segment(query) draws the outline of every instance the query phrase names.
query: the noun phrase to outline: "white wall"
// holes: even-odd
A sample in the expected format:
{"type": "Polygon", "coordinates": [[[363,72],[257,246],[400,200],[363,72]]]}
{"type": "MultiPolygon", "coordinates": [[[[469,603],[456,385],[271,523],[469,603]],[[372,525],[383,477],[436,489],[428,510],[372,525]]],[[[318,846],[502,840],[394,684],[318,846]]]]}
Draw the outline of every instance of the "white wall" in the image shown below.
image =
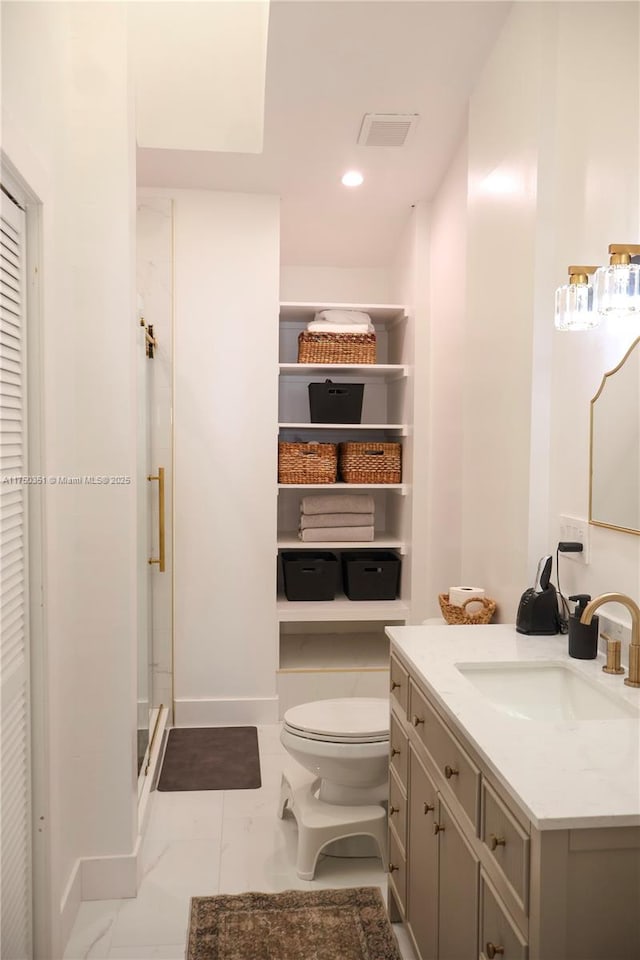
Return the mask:
{"type": "MultiPolygon", "coordinates": [[[[564,282],[568,263],[606,263],[608,243],[640,242],[640,201],[638,181],[640,166],[640,92],[638,79],[640,59],[640,6],[636,3],[585,3],[580,11],[580,45],[575,45],[575,19],[563,6],[559,11],[558,74],[556,127],[557,161],[547,206],[553,207],[555,238],[554,261],[556,282],[564,282]],[[606,117],[606,127],[597,121],[606,117]]],[[[554,540],[559,536],[559,514],[587,518],[589,485],[589,423],[590,399],[595,395],[604,373],[616,366],[635,337],[640,334],[640,323],[630,322],[621,327],[607,322],[592,332],[577,334],[555,333],[553,341],[550,494],[550,530],[554,540]]],[[[587,568],[568,559],[560,562],[564,592],[589,592],[593,595],[609,590],[622,591],[640,601],[640,537],[597,527],[590,527],[591,561],[587,568]]],[[[607,608],[615,617],[625,618],[621,606],[607,608]]]]}
{"type": "Polygon", "coordinates": [[[391,271],[384,268],[304,267],[283,265],[280,270],[280,297],[281,301],[352,303],[392,303],[392,292],[391,271]]]}
{"type": "MultiPolygon", "coordinates": [[[[467,146],[465,141],[459,146],[431,208],[430,281],[430,344],[427,370],[431,400],[429,417],[428,440],[425,451],[429,473],[429,506],[423,535],[427,541],[428,558],[425,592],[429,602],[428,616],[440,615],[437,595],[462,582],[462,534],[464,351],[466,314],[467,146]]],[[[468,564],[466,578],[474,584],[484,581],[485,569],[468,564]]]]}
{"type": "Polygon", "coordinates": [[[429,359],[430,355],[429,300],[430,295],[429,278],[430,216],[429,204],[422,200],[413,208],[401,237],[392,267],[392,301],[408,305],[410,317],[406,327],[403,357],[410,365],[410,374],[406,386],[406,420],[413,425],[403,444],[403,480],[409,484],[407,501],[402,510],[403,536],[411,546],[403,562],[402,577],[403,598],[411,604],[411,623],[421,622],[430,612],[429,598],[424,588],[426,576],[429,543],[427,516],[431,477],[428,445],[430,409],[429,359]]]}
{"type": "MultiPolygon", "coordinates": [[[[41,201],[42,357],[41,411],[43,442],[42,472],[49,475],[135,475],[135,383],[133,275],[134,147],[124,11],[120,4],[6,3],[2,10],[2,150],[41,201]]],[[[80,894],[96,895],[79,863],[98,864],[97,857],[123,856],[126,874],[136,835],[135,703],[136,693],[135,486],[82,486],[47,485],[43,490],[46,511],[44,617],[50,799],[49,818],[40,825],[49,832],[50,854],[52,933],[42,955],[58,958],[80,894]]],[[[108,895],[127,895],[117,876],[108,895]]]]}
{"type": "MultiPolygon", "coordinates": [[[[536,190],[538,154],[544,111],[548,109],[546,60],[553,37],[545,28],[551,5],[515,4],[470,100],[468,137],[467,312],[464,352],[462,558],[461,580],[479,582],[499,603],[498,618],[513,621],[519,596],[533,575],[529,546],[529,517],[533,380],[532,359],[537,223],[536,190]]],[[[544,477],[547,463],[538,463],[538,470],[544,477]]]]}
{"type": "MultiPolygon", "coordinates": [[[[623,333],[609,325],[588,334],[560,334],[553,330],[553,296],[570,263],[604,263],[608,243],[640,240],[638,183],[640,111],[638,101],[639,28],[637,3],[515,4],[473,93],[469,110],[465,321],[461,330],[459,287],[465,285],[463,254],[460,275],[446,265],[447,236],[461,244],[464,235],[461,157],[456,158],[432,208],[432,411],[432,502],[444,508],[429,519],[435,548],[455,571],[457,555],[455,489],[448,490],[453,525],[447,530],[443,479],[458,441],[462,442],[460,578],[481,583],[499,602],[498,619],[513,621],[521,592],[534,577],[536,556],[556,550],[560,513],[588,517],[589,455],[589,405],[604,372],[616,364],[639,331],[634,323],[623,333]],[[455,361],[437,363],[438,350],[447,348],[447,337],[464,357],[463,380],[455,386],[455,361]],[[451,406],[450,443],[438,430],[438,413],[451,406]],[[452,316],[446,319],[441,304],[452,287],[452,316]]],[[[591,564],[586,567],[561,558],[563,593],[620,590],[640,598],[640,537],[591,527],[591,564]]],[[[626,619],[620,607],[610,612],[626,619]]]]}
{"type": "Polygon", "coordinates": [[[278,656],[276,612],[276,531],[277,417],[279,201],[277,197],[181,190],[175,194],[175,554],[175,718],[178,725],[277,720],[275,678],[278,656]]]}

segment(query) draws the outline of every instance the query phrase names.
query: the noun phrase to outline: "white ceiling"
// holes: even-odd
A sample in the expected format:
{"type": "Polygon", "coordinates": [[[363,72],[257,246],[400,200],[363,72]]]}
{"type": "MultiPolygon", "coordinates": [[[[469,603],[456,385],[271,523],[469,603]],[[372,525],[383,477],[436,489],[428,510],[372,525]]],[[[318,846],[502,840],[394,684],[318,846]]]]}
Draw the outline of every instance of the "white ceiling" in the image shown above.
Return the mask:
{"type": "Polygon", "coordinates": [[[181,2],[167,0],[163,2],[132,2],[128,6],[131,59],[135,79],[137,144],[145,147],[216,151],[231,150],[260,153],[263,145],[264,100],[269,8],[268,0],[252,0],[248,2],[181,2]]]}
{"type": "Polygon", "coordinates": [[[487,56],[509,11],[510,2],[367,0],[346,3],[339,0],[271,0],[268,35],[263,153],[259,154],[140,148],[138,152],[138,183],[143,186],[196,188],[280,194],[282,200],[281,261],[287,265],[375,267],[389,265],[412,203],[433,196],[464,130],[467,102],[487,56]],[[363,147],[355,143],[365,113],[419,113],[419,125],[403,147],[363,147]],[[366,176],[363,186],[351,190],[340,185],[341,173],[355,166],[366,176]]]}

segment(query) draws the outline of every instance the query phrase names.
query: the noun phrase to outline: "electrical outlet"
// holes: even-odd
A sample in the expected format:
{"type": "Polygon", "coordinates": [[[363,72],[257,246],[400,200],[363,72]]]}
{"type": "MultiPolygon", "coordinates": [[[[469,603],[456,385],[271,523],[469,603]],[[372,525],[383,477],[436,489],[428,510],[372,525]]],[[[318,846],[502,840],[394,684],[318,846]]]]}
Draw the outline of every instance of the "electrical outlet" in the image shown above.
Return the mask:
{"type": "Polygon", "coordinates": [[[584,549],[580,552],[561,553],[562,557],[585,565],[589,563],[589,526],[588,521],[579,518],[560,515],[560,530],[559,541],[574,541],[582,544],[584,549]]]}

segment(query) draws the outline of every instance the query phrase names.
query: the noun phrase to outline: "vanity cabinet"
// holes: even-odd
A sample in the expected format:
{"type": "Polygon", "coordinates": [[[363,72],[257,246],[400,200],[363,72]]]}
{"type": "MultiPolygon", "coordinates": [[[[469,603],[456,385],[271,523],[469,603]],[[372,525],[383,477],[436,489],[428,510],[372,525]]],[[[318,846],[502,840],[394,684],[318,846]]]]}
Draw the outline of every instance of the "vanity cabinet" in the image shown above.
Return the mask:
{"type": "Polygon", "coordinates": [[[474,956],[477,942],[477,917],[479,860],[444,799],[440,795],[438,803],[438,821],[434,827],[439,844],[438,859],[438,886],[437,893],[438,915],[438,947],[436,956],[442,960],[455,960],[474,956]]]}
{"type": "Polygon", "coordinates": [[[391,663],[391,774],[389,831],[390,837],[389,914],[407,923],[419,960],[609,960],[636,960],[640,955],[640,827],[538,830],[507,789],[466,739],[464,730],[448,717],[412,670],[411,661],[392,645],[391,663]]]}
{"type": "Polygon", "coordinates": [[[443,958],[473,957],[477,939],[477,907],[479,862],[446,802],[438,791],[435,784],[413,746],[409,746],[408,843],[405,915],[423,960],[443,958]],[[461,910],[461,905],[468,905],[469,909],[461,910]]]}

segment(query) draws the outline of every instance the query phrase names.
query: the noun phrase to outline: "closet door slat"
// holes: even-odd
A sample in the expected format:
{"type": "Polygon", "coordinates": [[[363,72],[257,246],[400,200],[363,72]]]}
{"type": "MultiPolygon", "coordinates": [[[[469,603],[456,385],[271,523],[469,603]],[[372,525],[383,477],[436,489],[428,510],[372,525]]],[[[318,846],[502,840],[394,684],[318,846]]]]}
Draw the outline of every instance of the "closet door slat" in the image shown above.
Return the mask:
{"type": "Polygon", "coordinates": [[[25,306],[25,214],[2,192],[0,199],[0,405],[2,416],[0,450],[0,613],[2,629],[0,633],[0,845],[0,957],[27,959],[32,957],[32,891],[29,658],[26,510],[27,490],[20,478],[25,474],[26,456],[24,385],[26,373],[24,344],[25,306]]]}

